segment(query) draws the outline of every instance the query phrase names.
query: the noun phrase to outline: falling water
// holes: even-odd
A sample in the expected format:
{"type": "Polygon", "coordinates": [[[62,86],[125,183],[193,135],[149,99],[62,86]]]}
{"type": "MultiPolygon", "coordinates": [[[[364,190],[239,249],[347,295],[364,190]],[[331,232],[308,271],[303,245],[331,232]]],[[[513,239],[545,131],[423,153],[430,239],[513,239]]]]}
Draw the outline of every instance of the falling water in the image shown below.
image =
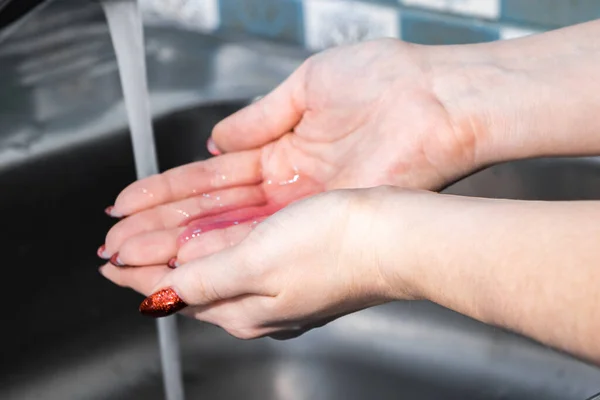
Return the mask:
{"type": "MultiPolygon", "coordinates": [[[[103,9],[106,15],[113,43],[116,53],[132,139],[137,176],[141,179],[159,172],[153,133],[147,78],[142,20],[138,6],[137,0],[102,0],[103,9]]],[[[159,342],[166,395],[167,400],[183,400],[184,396],[176,321],[175,316],[158,320],[159,342]]]]}

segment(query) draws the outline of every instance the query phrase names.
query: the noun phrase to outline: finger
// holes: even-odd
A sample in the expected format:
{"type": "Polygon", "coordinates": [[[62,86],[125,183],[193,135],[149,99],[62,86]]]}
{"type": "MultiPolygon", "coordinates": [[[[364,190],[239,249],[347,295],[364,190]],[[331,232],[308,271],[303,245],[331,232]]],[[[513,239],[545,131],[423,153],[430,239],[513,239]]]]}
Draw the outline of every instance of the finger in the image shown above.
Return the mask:
{"type": "Polygon", "coordinates": [[[251,231],[266,217],[257,220],[244,223],[226,228],[203,233],[195,237],[190,240],[180,248],[177,254],[177,264],[184,264],[196,259],[205,257],[236,245],[246,238],[251,231]]]}
{"type": "Polygon", "coordinates": [[[177,201],[222,189],[240,186],[255,185],[261,182],[260,157],[260,151],[254,150],[215,157],[207,160],[189,164],[172,169],[161,174],[155,175],[135,182],[123,190],[119,195],[110,214],[116,217],[129,215],[158,205],[177,201]]]}
{"type": "Polygon", "coordinates": [[[268,297],[250,295],[238,297],[230,300],[218,302],[208,307],[191,307],[181,313],[193,318],[218,326],[226,330],[230,334],[241,339],[252,339],[266,336],[276,331],[272,328],[266,328],[261,325],[260,320],[266,308],[264,303],[276,301],[272,298],[268,297]]]}
{"type": "Polygon", "coordinates": [[[106,264],[100,268],[101,274],[109,280],[120,286],[130,288],[146,296],[150,294],[157,283],[164,279],[167,274],[173,270],[163,265],[151,266],[144,268],[124,268],[116,267],[110,264],[106,264]]]}
{"type": "Polygon", "coordinates": [[[175,229],[154,231],[134,236],[124,242],[119,249],[118,256],[116,260],[118,265],[129,266],[142,266],[166,264],[177,255],[178,248],[177,241],[178,235],[182,232],[184,228],[173,228],[175,229]]]}
{"type": "Polygon", "coordinates": [[[218,302],[208,307],[192,307],[184,311],[186,315],[221,327],[236,337],[243,339],[251,339],[268,336],[277,340],[287,340],[299,337],[311,330],[322,327],[346,314],[344,313],[322,319],[312,323],[296,323],[279,315],[274,316],[277,321],[267,322],[273,318],[272,312],[278,299],[270,297],[252,295],[239,297],[231,300],[218,302]]]}
{"type": "Polygon", "coordinates": [[[158,283],[154,290],[154,294],[145,299],[140,306],[140,310],[143,314],[154,317],[160,317],[172,314],[190,306],[206,307],[218,302],[246,295],[259,295],[272,296],[266,290],[262,276],[262,271],[252,267],[246,261],[249,257],[248,252],[241,246],[236,246],[202,259],[198,259],[174,270],[158,283]]]}
{"type": "Polygon", "coordinates": [[[134,236],[144,233],[177,227],[185,221],[191,218],[197,218],[236,209],[260,205],[266,201],[263,189],[259,186],[247,186],[222,190],[159,206],[140,212],[120,221],[111,228],[106,237],[105,243],[107,254],[111,256],[118,252],[123,243],[134,236]]]}
{"type": "Polygon", "coordinates": [[[306,62],[280,85],[264,97],[230,116],[219,123],[213,128],[212,139],[217,148],[223,152],[231,152],[258,148],[280,137],[294,128],[301,119],[306,107],[304,88],[306,69],[306,62]]]}

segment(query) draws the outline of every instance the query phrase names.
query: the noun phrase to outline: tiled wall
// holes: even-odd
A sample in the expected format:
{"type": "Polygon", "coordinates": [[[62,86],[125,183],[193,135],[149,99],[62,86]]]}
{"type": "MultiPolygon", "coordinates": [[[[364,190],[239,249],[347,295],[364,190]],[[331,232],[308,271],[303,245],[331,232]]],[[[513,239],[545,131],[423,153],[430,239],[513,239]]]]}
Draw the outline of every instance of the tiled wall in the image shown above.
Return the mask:
{"type": "Polygon", "coordinates": [[[141,0],[145,10],[182,21],[197,29],[206,30],[228,30],[241,32],[304,46],[317,50],[336,44],[351,42],[367,38],[390,36],[421,44],[452,44],[480,42],[511,38],[600,18],[600,0],[141,0]]]}

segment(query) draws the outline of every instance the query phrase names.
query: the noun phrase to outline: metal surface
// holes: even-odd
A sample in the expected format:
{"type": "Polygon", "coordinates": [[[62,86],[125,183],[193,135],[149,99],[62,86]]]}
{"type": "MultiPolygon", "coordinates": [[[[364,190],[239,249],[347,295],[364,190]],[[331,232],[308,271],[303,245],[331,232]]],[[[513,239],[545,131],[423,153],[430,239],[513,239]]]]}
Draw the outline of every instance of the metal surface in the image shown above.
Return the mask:
{"type": "MultiPolygon", "coordinates": [[[[18,284],[4,286],[6,296],[24,299],[20,311],[5,310],[4,318],[19,330],[2,330],[3,351],[1,399],[162,399],[160,364],[152,322],[136,314],[141,297],[104,281],[96,272],[95,250],[111,222],[102,215],[102,209],[136,175],[127,133],[123,131],[80,147],[0,174],[0,187],[8,188],[12,196],[0,198],[0,209],[5,217],[2,242],[6,247],[4,262],[18,284]],[[58,306],[47,309],[48,302],[58,306]]],[[[219,329],[183,318],[180,326],[184,377],[188,398],[235,399],[399,399],[531,399],[584,400],[600,390],[600,370],[522,338],[481,324],[427,302],[389,304],[348,316],[288,343],[270,340],[238,341],[219,329]]],[[[594,183],[600,178],[600,167],[595,160],[540,160],[503,165],[472,176],[448,190],[455,193],[514,198],[600,198],[600,191],[594,183]]],[[[214,123],[246,103],[203,106],[161,118],[155,125],[160,164],[165,168],[208,156],[202,146],[214,123]]]]}
{"type": "MultiPolygon", "coordinates": [[[[3,321],[11,323],[1,331],[0,399],[111,399],[162,399],[161,368],[154,323],[136,312],[143,297],[105,281],[96,271],[100,263],[95,253],[112,223],[101,211],[112,202],[121,189],[135,179],[135,166],[116,74],[107,31],[91,14],[91,21],[66,36],[87,38],[81,42],[55,39],[52,46],[38,37],[22,36],[0,44],[0,68],[5,79],[0,83],[0,93],[14,93],[0,99],[0,184],[1,242],[3,255],[3,296],[18,305],[3,309],[3,321]],[[74,63],[88,56],[91,67],[74,63]],[[33,136],[15,136],[15,132],[35,132],[33,136]]],[[[343,399],[504,399],[584,400],[600,391],[600,369],[512,334],[479,323],[427,302],[404,303],[398,302],[352,314],[292,341],[280,342],[269,339],[246,341],[235,340],[216,327],[181,318],[180,333],[186,394],[191,399],[257,399],[264,400],[343,399]]],[[[164,169],[207,157],[205,142],[214,124],[281,81],[302,59],[297,52],[259,43],[230,42],[155,26],[148,31],[149,67],[159,164],[164,169]]],[[[498,166],[463,180],[447,191],[459,194],[532,199],[600,199],[600,164],[594,159],[531,160],[498,166]]]]}
{"type": "MultiPolygon", "coordinates": [[[[113,134],[127,124],[114,51],[101,8],[97,3],[75,0],[65,0],[51,3],[39,13],[31,15],[26,22],[0,43],[0,94],[0,169],[8,168],[55,151],[113,134]]],[[[282,81],[307,55],[306,51],[245,39],[222,38],[198,34],[155,22],[152,26],[146,26],[146,48],[151,104],[154,115],[160,116],[198,104],[247,99],[262,94],[282,81]]]]}
{"type": "Polygon", "coordinates": [[[0,31],[9,27],[13,24],[24,18],[37,7],[41,5],[46,0],[0,0],[0,31]]]}

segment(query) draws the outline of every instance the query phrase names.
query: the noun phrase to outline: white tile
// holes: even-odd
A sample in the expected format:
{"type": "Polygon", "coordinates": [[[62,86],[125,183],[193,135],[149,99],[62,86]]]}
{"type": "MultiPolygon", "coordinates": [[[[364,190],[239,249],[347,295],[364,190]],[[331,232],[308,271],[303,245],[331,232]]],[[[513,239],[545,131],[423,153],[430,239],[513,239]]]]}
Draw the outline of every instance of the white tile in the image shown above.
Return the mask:
{"type": "Polygon", "coordinates": [[[196,29],[204,31],[213,31],[218,28],[220,22],[219,17],[218,0],[139,0],[142,11],[145,17],[153,20],[160,19],[177,22],[185,25],[192,29],[196,29]]]}
{"type": "Polygon", "coordinates": [[[504,40],[517,38],[527,36],[534,34],[539,33],[538,31],[520,28],[514,27],[502,27],[500,30],[500,39],[504,40]]]}
{"type": "Polygon", "coordinates": [[[500,0],[399,0],[400,3],[407,6],[418,7],[438,11],[482,18],[495,20],[499,18],[500,10],[500,0]]]}
{"type": "Polygon", "coordinates": [[[386,37],[399,37],[399,14],[396,8],[347,0],[303,0],[305,36],[306,46],[314,50],[319,50],[338,45],[353,43],[364,40],[386,37]]]}

